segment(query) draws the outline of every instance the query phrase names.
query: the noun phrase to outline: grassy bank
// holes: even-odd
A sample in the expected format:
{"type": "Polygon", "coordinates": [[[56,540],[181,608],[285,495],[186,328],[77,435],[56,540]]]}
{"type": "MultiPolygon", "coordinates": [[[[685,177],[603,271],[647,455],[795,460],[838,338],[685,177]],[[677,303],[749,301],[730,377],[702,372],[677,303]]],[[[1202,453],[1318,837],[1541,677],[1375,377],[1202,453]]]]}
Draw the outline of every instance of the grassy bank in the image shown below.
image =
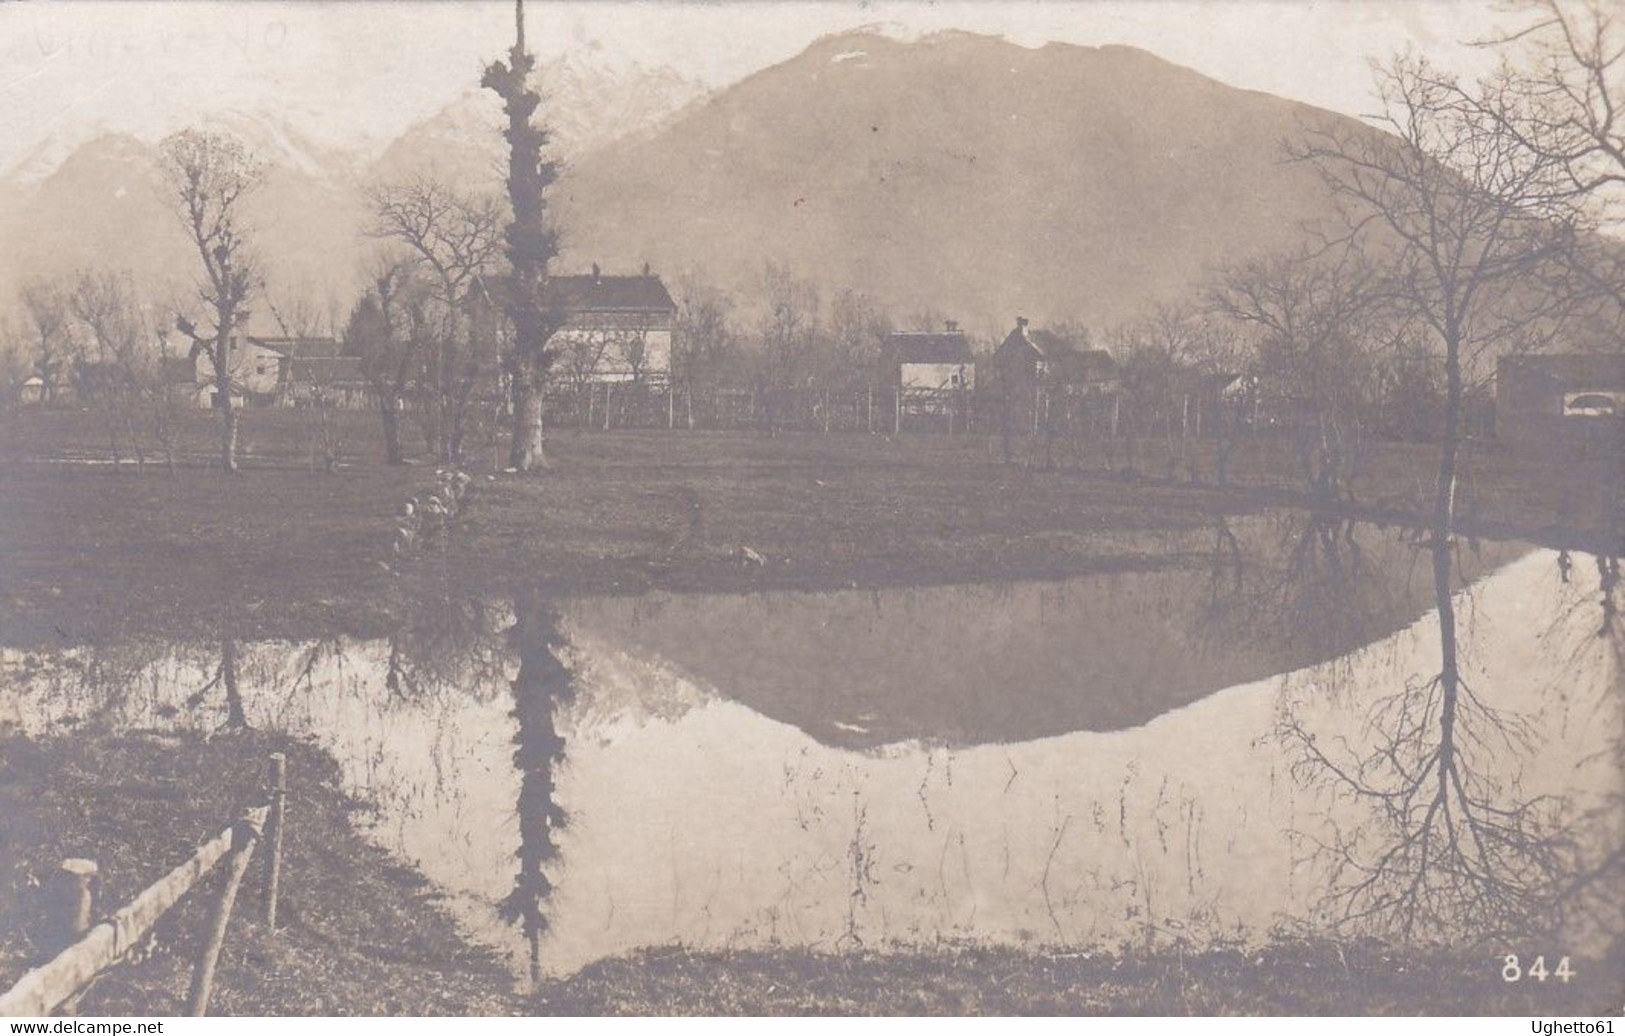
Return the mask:
{"type": "Polygon", "coordinates": [[[1289,941],[1255,951],[1166,949],[1133,953],[1051,953],[984,947],[945,947],[890,954],[817,955],[795,950],[700,953],[678,950],[653,951],[591,965],[570,979],[541,988],[530,1006],[537,1012],[565,1015],[986,1015],[1003,1016],[1094,1015],[1426,1015],[1595,1016],[1618,1013],[1625,982],[1619,961],[1588,961],[1576,965],[1588,971],[1569,984],[1502,981],[1500,957],[1397,949],[1377,944],[1289,941]]]}
{"type": "MultiPolygon", "coordinates": [[[[184,859],[249,806],[263,802],[263,761],[272,750],[288,752],[290,777],[284,880],[278,931],[273,935],[264,928],[257,866],[244,883],[224,946],[211,1013],[240,1015],[335,1014],[492,1014],[512,1011],[508,968],[495,955],[464,944],[425,881],[362,840],[351,822],[364,807],[339,793],[336,766],[320,752],[282,738],[243,730],[206,739],[132,735],[30,741],[15,737],[0,740],[0,988],[48,956],[43,903],[56,866],[66,857],[92,858],[100,865],[102,908],[114,910],[184,859]]],[[[155,942],[143,961],[118,965],[96,980],[77,1009],[81,1014],[183,1015],[191,972],[225,868],[219,866],[158,925],[155,942]]]]}
{"type": "MultiPolygon", "coordinates": [[[[797,435],[769,438],[737,433],[561,432],[551,438],[552,470],[527,477],[479,472],[477,497],[444,549],[400,560],[391,554],[391,517],[401,501],[432,479],[432,464],[390,468],[378,462],[376,420],[364,412],[338,415],[349,463],[339,474],[316,473],[307,462],[311,414],[266,410],[247,417],[247,470],[230,478],[210,469],[211,414],[190,415],[184,457],[200,462],[171,474],[77,463],[106,453],[84,414],[32,412],[8,416],[0,443],[0,639],[14,643],[64,642],[138,631],[179,636],[209,635],[227,627],[240,636],[382,633],[426,595],[506,596],[538,586],[556,594],[875,586],[1041,577],[1174,563],[1221,517],[1308,503],[1284,442],[1247,443],[1232,460],[1229,486],[1215,486],[1209,443],[1170,453],[1167,442],[1138,443],[1133,474],[1103,447],[1059,453],[1054,471],[1002,464],[994,440],[938,436],[797,435]]],[[[1477,445],[1470,450],[1460,499],[1467,530],[1594,549],[1614,549],[1620,536],[1625,452],[1551,457],[1477,445]]],[[[1374,445],[1348,513],[1392,520],[1426,509],[1435,450],[1423,444],[1374,445]]]]}

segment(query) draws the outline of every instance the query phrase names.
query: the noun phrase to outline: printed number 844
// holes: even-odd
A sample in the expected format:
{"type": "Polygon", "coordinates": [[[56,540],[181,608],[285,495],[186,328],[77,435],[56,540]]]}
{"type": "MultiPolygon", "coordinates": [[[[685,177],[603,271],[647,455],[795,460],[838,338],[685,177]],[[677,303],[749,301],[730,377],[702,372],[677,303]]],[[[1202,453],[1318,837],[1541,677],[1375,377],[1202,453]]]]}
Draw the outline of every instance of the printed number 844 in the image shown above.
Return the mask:
{"type": "Polygon", "coordinates": [[[1508,954],[1504,958],[1501,974],[1504,981],[1510,983],[1518,982],[1526,976],[1542,983],[1551,975],[1565,983],[1575,976],[1568,956],[1563,956],[1558,962],[1554,970],[1548,971],[1544,955],[1536,957],[1526,971],[1522,968],[1519,957],[1514,954],[1508,954]]]}

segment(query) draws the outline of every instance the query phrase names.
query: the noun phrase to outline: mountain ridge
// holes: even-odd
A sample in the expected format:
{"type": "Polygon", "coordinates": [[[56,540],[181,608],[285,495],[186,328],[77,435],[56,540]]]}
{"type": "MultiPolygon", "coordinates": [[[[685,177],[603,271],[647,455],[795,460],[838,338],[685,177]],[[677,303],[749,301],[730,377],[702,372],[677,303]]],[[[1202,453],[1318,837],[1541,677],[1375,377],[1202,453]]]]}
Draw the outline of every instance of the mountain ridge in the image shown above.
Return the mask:
{"type": "MultiPolygon", "coordinates": [[[[1132,46],[1027,45],[955,30],[904,40],[864,29],[822,37],[797,55],[702,97],[654,69],[611,96],[595,87],[591,61],[562,65],[552,86],[556,122],[604,133],[609,142],[578,151],[555,147],[563,168],[549,204],[564,233],[559,273],[600,263],[607,269],[654,268],[711,282],[750,308],[767,262],[783,263],[830,294],[846,286],[866,291],[897,317],[942,312],[990,333],[1019,313],[1043,321],[1078,320],[1102,328],[1190,290],[1216,268],[1301,244],[1304,226],[1331,213],[1330,199],[1312,170],[1280,162],[1280,143],[1310,125],[1362,123],[1274,95],[1229,86],[1132,46]],[[600,97],[566,121],[563,82],[600,97]]],[[[330,309],[345,309],[358,289],[361,257],[376,244],[365,237],[367,184],[437,171],[464,185],[500,191],[503,171],[497,99],[473,87],[383,146],[369,162],[340,157],[252,114],[230,116],[296,152],[297,161],[275,161],[253,207],[267,264],[287,288],[319,285],[330,309]]],[[[5,185],[15,204],[0,217],[14,259],[0,258],[0,290],[12,296],[22,275],[60,273],[91,260],[134,266],[159,279],[189,282],[191,257],[151,223],[163,207],[130,200],[130,183],[145,183],[156,168],[156,148],[131,136],[96,169],[94,140],[34,185],[5,185]]]]}

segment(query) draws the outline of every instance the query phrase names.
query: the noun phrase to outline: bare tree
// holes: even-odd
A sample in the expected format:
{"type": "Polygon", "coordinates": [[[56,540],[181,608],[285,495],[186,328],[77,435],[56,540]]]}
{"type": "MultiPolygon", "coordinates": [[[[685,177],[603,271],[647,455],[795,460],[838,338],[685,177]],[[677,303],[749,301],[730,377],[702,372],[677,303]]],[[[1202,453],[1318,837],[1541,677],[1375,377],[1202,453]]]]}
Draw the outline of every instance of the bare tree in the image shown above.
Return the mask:
{"type": "Polygon", "coordinates": [[[241,142],[227,135],[189,128],[166,138],[160,145],[181,220],[203,266],[205,275],[198,294],[209,309],[214,325],[212,332],[202,334],[185,316],[177,316],[176,327],[192,341],[192,356],[207,355],[214,369],[215,404],[222,414],[221,464],[225,472],[237,471],[236,447],[239,419],[232,405],[231,351],[236,332],[249,316],[247,305],[258,278],[255,263],[248,251],[242,205],[245,198],[261,181],[264,167],[241,142]]]}
{"type": "Polygon", "coordinates": [[[418,260],[431,288],[416,310],[424,339],[421,352],[424,362],[417,380],[417,413],[433,450],[442,461],[453,463],[459,461],[474,391],[489,369],[487,353],[495,347],[475,311],[493,306],[485,285],[502,246],[500,205],[492,198],[466,194],[432,180],[416,180],[409,184],[384,186],[374,191],[375,235],[396,241],[418,260]]]}
{"type": "MultiPolygon", "coordinates": [[[[1555,162],[1564,174],[1570,203],[1598,223],[1618,228],[1625,219],[1625,21],[1616,5],[1592,0],[1523,0],[1518,5],[1532,17],[1520,31],[1481,44],[1502,48],[1506,61],[1493,90],[1474,92],[1457,89],[1459,104],[1500,125],[1518,145],[1542,160],[1555,162]]],[[[1577,235],[1569,267],[1576,276],[1568,286],[1573,292],[1593,292],[1612,303],[1606,310],[1614,325],[1614,338],[1625,319],[1625,258],[1614,243],[1598,235],[1577,235]]]]}
{"type": "Polygon", "coordinates": [[[1577,193],[1585,195],[1609,194],[1614,201],[1625,200],[1625,21],[1616,5],[1593,0],[1526,0],[1520,5],[1533,15],[1530,23],[1510,35],[1483,43],[1507,49],[1509,55],[1526,59],[1525,65],[1506,74],[1509,90],[1489,98],[1463,93],[1463,99],[1498,117],[1522,145],[1559,162],[1577,193]]]}
{"type": "Polygon", "coordinates": [[[1251,340],[1254,374],[1273,402],[1272,417],[1287,424],[1301,472],[1312,492],[1329,497],[1351,494],[1375,381],[1377,342],[1373,312],[1379,303],[1374,274],[1355,249],[1339,248],[1320,253],[1255,260],[1227,273],[1208,296],[1213,311],[1238,326],[1251,340]]]}
{"type": "Polygon", "coordinates": [[[103,270],[81,270],[75,277],[67,294],[69,309],[79,325],[87,331],[89,340],[75,365],[80,398],[100,419],[109,440],[110,455],[115,465],[120,464],[125,443],[132,448],[139,472],[144,470],[146,455],[140,431],[144,412],[162,395],[162,381],[157,346],[159,340],[134,292],[129,275],[103,270]]]}
{"type": "Polygon", "coordinates": [[[32,367],[35,375],[42,380],[41,401],[46,403],[55,402],[58,390],[68,376],[71,348],[68,333],[70,314],[65,295],[58,284],[37,280],[26,285],[21,294],[32,344],[32,367]]]}
{"type": "Polygon", "coordinates": [[[821,335],[819,290],[814,283],[797,277],[788,266],[769,261],[763,273],[764,298],[767,310],[760,326],[763,370],[758,379],[764,390],[764,419],[770,435],[778,431],[793,392],[804,385],[813,374],[812,363],[818,352],[821,335]]]}
{"type": "Polygon", "coordinates": [[[1495,711],[1475,694],[1462,667],[1453,592],[1456,494],[1468,373],[1474,360],[1529,333],[1556,306],[1542,279],[1576,234],[1562,201],[1568,185],[1561,164],[1521,146],[1503,122],[1459,101],[1461,89],[1420,61],[1400,60],[1381,75],[1385,133],[1341,126],[1309,131],[1297,157],[1314,163],[1335,195],[1349,204],[1347,241],[1385,268],[1390,300],[1429,331],[1444,367],[1446,391],[1442,438],[1428,543],[1441,644],[1439,673],[1391,695],[1370,717],[1378,742],[1363,754],[1328,746],[1294,723],[1286,728],[1302,751],[1300,775],[1371,809],[1370,829],[1341,833],[1325,845],[1336,869],[1336,892],[1346,919],[1400,933],[1535,932],[1560,914],[1562,877],[1573,858],[1560,802],[1522,797],[1514,786],[1488,777],[1487,762],[1530,745],[1518,718],[1495,711]]]}
{"type": "Polygon", "coordinates": [[[422,335],[417,332],[423,321],[412,316],[420,312],[425,285],[416,275],[419,260],[411,255],[379,255],[368,268],[370,287],[352,311],[344,336],[346,352],[359,357],[362,373],[378,407],[383,432],[386,463],[393,465],[405,463],[399,423],[417,370],[422,335]]]}
{"type": "Polygon", "coordinates": [[[684,275],[678,283],[677,313],[674,321],[671,365],[674,378],[690,389],[711,387],[737,346],[736,334],[731,322],[732,308],[731,300],[721,292],[703,283],[693,275],[684,275]]]}

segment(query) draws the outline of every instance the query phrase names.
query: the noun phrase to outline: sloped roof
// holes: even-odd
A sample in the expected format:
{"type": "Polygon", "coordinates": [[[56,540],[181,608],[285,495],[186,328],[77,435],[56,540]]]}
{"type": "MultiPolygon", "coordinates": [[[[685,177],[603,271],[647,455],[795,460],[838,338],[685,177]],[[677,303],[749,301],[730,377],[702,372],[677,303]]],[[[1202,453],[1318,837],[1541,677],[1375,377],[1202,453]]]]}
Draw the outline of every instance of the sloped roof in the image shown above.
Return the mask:
{"type": "Polygon", "coordinates": [[[1069,340],[1049,331],[1029,328],[1019,323],[999,346],[998,353],[1008,356],[1013,350],[1022,350],[1047,364],[1049,376],[1063,382],[1075,384],[1104,382],[1115,379],[1119,373],[1118,364],[1107,350],[1076,350],[1069,340]]]}
{"type": "Polygon", "coordinates": [[[160,360],[160,377],[164,384],[180,384],[197,382],[197,365],[190,357],[165,357],[160,360]]]}
{"type": "Polygon", "coordinates": [[[1611,389],[1625,389],[1625,354],[1569,354],[1525,354],[1504,356],[1501,362],[1506,365],[1515,366],[1576,388],[1611,389]]]}
{"type": "Polygon", "coordinates": [[[968,340],[962,331],[944,332],[894,332],[888,335],[883,344],[888,362],[893,364],[916,363],[969,364],[973,359],[968,340]]]}
{"type": "MultiPolygon", "coordinates": [[[[1048,359],[1058,356],[1071,355],[1084,355],[1075,349],[1071,341],[1053,332],[1040,329],[1030,328],[1024,324],[1018,324],[1007,336],[998,348],[1000,352],[1016,348],[1029,350],[1038,357],[1048,359]]],[[[1103,350],[1093,350],[1089,352],[1101,353],[1109,357],[1103,350]]]]}
{"type": "Polygon", "coordinates": [[[618,276],[586,274],[550,277],[544,286],[541,301],[545,308],[556,308],[568,313],[605,312],[674,313],[676,306],[659,276],[618,276]]]}
{"type": "Polygon", "coordinates": [[[328,337],[298,337],[248,336],[248,342],[271,349],[290,357],[338,357],[342,344],[336,339],[328,337]]]}
{"type": "Polygon", "coordinates": [[[289,364],[288,378],[291,383],[308,383],[317,385],[356,384],[364,383],[360,357],[336,356],[332,357],[294,357],[289,364]]]}
{"type": "MultiPolygon", "coordinates": [[[[1047,359],[1069,355],[1079,355],[1070,341],[1053,332],[1041,329],[1025,329],[1026,337],[1039,354],[1047,359]]],[[[1018,327],[1018,331],[1025,330],[1018,327]]]]}

